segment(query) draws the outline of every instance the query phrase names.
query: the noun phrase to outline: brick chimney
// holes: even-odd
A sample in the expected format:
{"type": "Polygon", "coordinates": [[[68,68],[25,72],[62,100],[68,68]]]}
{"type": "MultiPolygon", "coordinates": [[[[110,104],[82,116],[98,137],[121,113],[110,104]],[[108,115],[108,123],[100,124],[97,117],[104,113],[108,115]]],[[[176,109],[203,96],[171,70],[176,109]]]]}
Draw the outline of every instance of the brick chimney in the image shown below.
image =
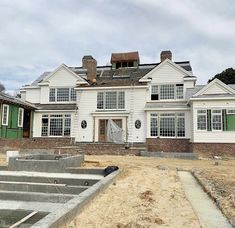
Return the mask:
{"type": "Polygon", "coordinates": [[[173,60],[172,59],[172,54],[170,50],[165,50],[167,51],[162,51],[160,55],[160,59],[162,63],[165,59],[173,60]]]}
{"type": "Polygon", "coordinates": [[[87,55],[82,58],[82,67],[86,69],[87,69],[87,80],[88,80],[92,83],[94,83],[96,81],[96,77],[97,71],[96,73],[97,62],[91,55],[87,55]]]}

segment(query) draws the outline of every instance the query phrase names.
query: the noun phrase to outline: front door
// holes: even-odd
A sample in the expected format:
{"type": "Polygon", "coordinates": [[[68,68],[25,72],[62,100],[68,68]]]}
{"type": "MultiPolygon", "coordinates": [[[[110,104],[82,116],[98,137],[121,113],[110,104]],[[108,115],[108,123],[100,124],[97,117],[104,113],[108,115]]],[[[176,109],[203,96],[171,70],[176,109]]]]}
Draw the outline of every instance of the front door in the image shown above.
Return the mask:
{"type": "MultiPolygon", "coordinates": [[[[99,142],[107,142],[107,129],[108,119],[103,119],[99,120],[99,142]]],[[[114,121],[121,129],[122,127],[122,119],[112,119],[112,121],[114,121]]]]}

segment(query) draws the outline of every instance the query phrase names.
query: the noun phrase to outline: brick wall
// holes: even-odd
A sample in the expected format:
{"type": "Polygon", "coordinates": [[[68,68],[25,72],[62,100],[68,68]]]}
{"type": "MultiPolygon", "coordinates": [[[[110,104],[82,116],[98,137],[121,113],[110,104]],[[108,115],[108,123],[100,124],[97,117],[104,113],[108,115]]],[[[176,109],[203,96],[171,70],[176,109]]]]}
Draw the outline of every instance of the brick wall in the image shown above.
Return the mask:
{"type": "Polygon", "coordinates": [[[21,139],[0,139],[0,153],[4,153],[8,150],[18,150],[24,153],[32,153],[31,149],[38,150],[35,152],[40,152],[41,149],[53,150],[49,152],[62,153],[66,153],[77,154],[81,153],[90,154],[100,155],[104,154],[113,155],[140,155],[140,151],[145,149],[143,144],[137,144],[129,148],[125,148],[125,144],[100,143],[76,143],[75,145],[72,143],[70,138],[34,138],[28,139],[25,138],[21,139]]]}
{"type": "Polygon", "coordinates": [[[179,139],[161,138],[147,138],[146,141],[147,147],[147,151],[152,152],[161,152],[159,151],[168,152],[191,152],[191,149],[189,139],[179,139]]]}
{"type": "Polygon", "coordinates": [[[191,151],[198,154],[198,155],[206,157],[213,157],[216,155],[222,156],[220,155],[227,156],[235,156],[235,143],[192,143],[191,146],[191,151]]]}
{"type": "Polygon", "coordinates": [[[2,139],[1,137],[0,142],[0,153],[4,153],[8,150],[15,150],[34,149],[52,149],[61,146],[69,146],[71,141],[71,139],[69,138],[32,138],[12,139],[2,139]]]}

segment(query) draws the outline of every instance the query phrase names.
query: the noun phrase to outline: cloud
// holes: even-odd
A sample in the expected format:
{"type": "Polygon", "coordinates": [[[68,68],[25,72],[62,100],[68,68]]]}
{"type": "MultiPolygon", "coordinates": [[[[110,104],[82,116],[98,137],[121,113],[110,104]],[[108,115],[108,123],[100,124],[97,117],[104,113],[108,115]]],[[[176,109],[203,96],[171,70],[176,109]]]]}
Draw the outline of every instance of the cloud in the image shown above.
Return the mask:
{"type": "Polygon", "coordinates": [[[190,60],[195,74],[198,78],[198,83],[204,83],[215,74],[229,67],[235,67],[235,47],[234,43],[235,37],[235,7],[233,0],[217,1],[170,0],[166,1],[160,0],[121,0],[117,1],[105,0],[92,0],[88,1],[82,0],[37,0],[33,1],[29,0],[0,0],[0,81],[4,83],[8,90],[13,90],[36,79],[42,72],[54,69],[63,62],[68,65],[81,65],[82,55],[91,54],[98,60],[98,64],[102,65],[108,63],[112,52],[139,50],[141,62],[159,62],[159,55],[161,50],[172,49],[174,61],[190,60]]]}

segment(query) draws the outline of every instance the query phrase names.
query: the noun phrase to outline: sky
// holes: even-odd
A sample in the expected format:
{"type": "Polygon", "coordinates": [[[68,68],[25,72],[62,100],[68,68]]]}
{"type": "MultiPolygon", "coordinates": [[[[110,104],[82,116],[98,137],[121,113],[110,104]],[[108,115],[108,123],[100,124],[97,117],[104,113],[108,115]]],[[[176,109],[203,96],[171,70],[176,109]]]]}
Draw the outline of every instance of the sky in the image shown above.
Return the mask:
{"type": "Polygon", "coordinates": [[[0,82],[5,85],[7,91],[11,93],[25,85],[33,81],[45,71],[52,71],[62,63],[71,66],[80,66],[82,57],[86,55],[92,55],[97,61],[99,65],[105,65],[110,62],[111,52],[139,51],[141,63],[159,62],[161,50],[172,50],[173,61],[190,61],[192,66],[194,75],[198,77],[198,84],[206,84],[208,79],[230,67],[235,68],[235,0],[212,0],[208,1],[202,0],[120,0],[113,1],[109,0],[8,0],[0,0],[0,82]]]}

